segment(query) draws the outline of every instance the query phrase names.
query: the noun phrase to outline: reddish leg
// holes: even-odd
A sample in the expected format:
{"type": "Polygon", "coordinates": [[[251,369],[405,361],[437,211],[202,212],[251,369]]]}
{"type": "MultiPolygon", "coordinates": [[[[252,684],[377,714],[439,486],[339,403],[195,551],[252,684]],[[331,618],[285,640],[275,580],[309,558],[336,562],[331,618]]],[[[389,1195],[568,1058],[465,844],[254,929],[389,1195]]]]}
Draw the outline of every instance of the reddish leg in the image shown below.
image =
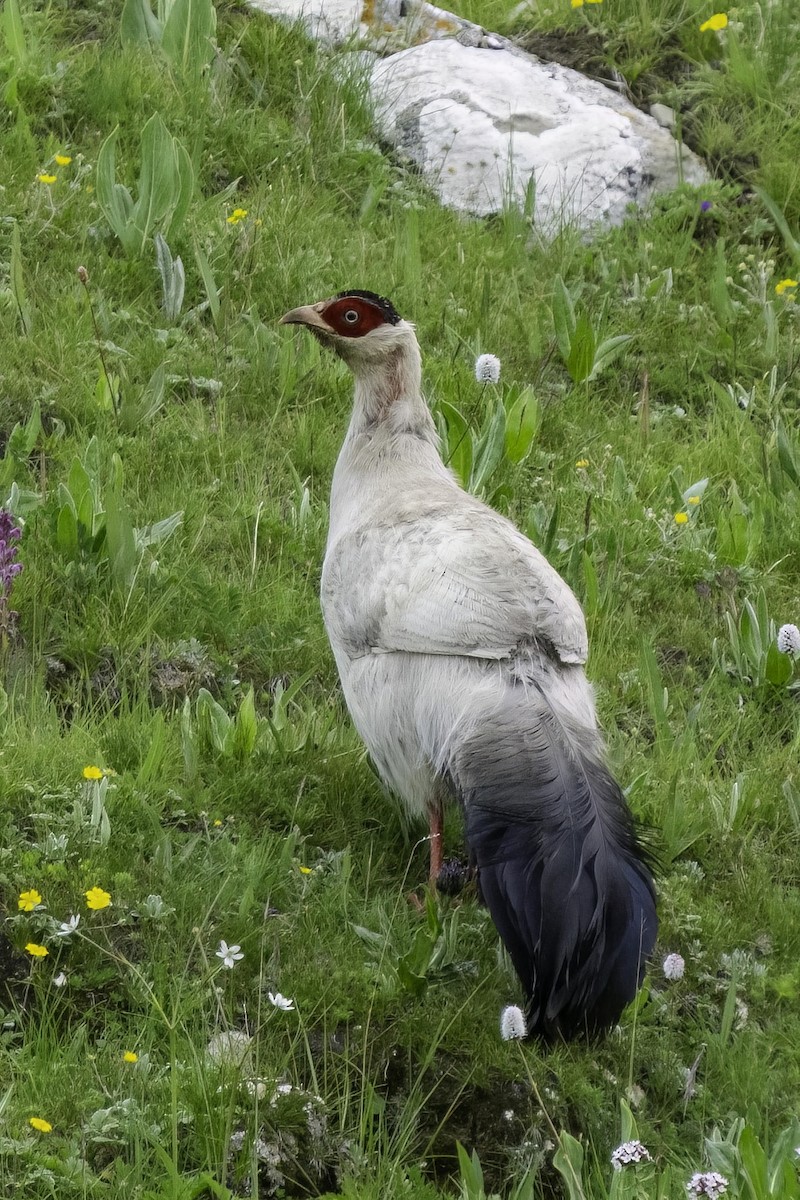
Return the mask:
{"type": "Polygon", "coordinates": [[[442,866],[443,854],[443,814],[441,802],[437,800],[429,813],[430,845],[430,863],[429,884],[434,889],[442,866]]]}

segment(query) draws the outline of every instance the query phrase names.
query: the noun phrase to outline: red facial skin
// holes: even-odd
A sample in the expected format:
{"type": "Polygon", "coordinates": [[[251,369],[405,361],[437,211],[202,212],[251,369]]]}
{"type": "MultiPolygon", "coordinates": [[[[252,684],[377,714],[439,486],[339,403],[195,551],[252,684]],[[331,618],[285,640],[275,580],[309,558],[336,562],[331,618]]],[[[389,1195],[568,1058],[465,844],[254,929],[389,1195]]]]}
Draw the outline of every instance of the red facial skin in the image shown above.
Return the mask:
{"type": "Polygon", "coordinates": [[[334,300],[321,311],[321,315],[326,322],[339,336],[351,338],[361,337],[381,325],[389,323],[384,314],[377,306],[360,297],[352,296],[334,300]],[[356,319],[346,319],[349,314],[355,314],[356,319]]]}

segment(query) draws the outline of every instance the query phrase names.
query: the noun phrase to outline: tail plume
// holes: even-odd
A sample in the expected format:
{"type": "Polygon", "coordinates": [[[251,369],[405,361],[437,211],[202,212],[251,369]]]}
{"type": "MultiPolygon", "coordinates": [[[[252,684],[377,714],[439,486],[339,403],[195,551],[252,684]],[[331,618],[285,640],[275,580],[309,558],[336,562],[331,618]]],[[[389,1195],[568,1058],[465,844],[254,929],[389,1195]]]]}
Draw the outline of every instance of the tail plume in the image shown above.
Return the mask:
{"type": "Polygon", "coordinates": [[[467,841],[477,864],[480,889],[525,990],[529,1034],[551,1038],[591,1034],[615,1023],[638,989],[657,931],[654,885],[622,791],[606,765],[595,732],[575,727],[548,702],[540,688],[520,700],[520,688],[511,686],[507,705],[462,744],[450,769],[465,810],[467,841]]]}

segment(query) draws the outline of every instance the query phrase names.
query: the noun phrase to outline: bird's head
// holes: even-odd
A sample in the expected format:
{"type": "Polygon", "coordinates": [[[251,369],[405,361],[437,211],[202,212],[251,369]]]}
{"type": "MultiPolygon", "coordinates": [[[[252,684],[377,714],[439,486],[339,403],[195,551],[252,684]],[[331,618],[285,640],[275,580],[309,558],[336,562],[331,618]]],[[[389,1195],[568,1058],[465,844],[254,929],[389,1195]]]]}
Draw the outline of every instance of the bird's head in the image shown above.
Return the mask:
{"type": "Polygon", "coordinates": [[[395,353],[415,340],[412,326],[401,318],[390,301],[370,291],[351,290],[342,292],[332,298],[291,310],[282,317],[280,323],[304,325],[324,345],[336,352],[356,374],[373,369],[391,359],[395,353]]]}

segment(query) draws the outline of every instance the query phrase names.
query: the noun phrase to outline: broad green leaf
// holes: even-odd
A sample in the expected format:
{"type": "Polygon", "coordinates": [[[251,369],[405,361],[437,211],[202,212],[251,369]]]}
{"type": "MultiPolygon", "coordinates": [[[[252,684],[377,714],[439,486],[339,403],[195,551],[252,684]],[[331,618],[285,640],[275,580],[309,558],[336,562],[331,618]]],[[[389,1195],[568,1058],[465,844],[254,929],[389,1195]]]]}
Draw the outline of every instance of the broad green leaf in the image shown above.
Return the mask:
{"type": "Polygon", "coordinates": [[[480,439],[474,450],[474,467],[470,490],[475,494],[479,493],[487,482],[502,459],[505,437],[505,411],[502,402],[498,401],[488,422],[484,424],[480,439]]]}
{"type": "Polygon", "coordinates": [[[150,7],[149,0],[125,0],[120,21],[120,36],[123,47],[136,46],[142,48],[160,44],[162,36],[162,26],[150,7]]]}
{"type": "Polygon", "coordinates": [[[568,372],[573,381],[577,383],[586,381],[592,373],[595,362],[596,339],[590,319],[585,313],[581,313],[577,320],[574,331],[566,364],[568,372]]]}
{"type": "Polygon", "coordinates": [[[26,62],[28,55],[18,0],[5,0],[2,13],[0,13],[0,25],[2,29],[6,47],[18,67],[26,62]]]}
{"type": "Polygon", "coordinates": [[[138,557],[135,544],[134,533],[128,509],[117,489],[109,488],[106,499],[106,535],[108,554],[112,577],[116,586],[123,592],[129,591],[134,581],[138,557]]]}
{"type": "Polygon", "coordinates": [[[594,356],[594,362],[588,379],[593,380],[617,358],[625,346],[633,339],[633,335],[627,334],[619,334],[603,340],[596,349],[594,356]]]}
{"type": "Polygon", "coordinates": [[[748,517],[742,512],[736,512],[728,513],[724,512],[719,514],[716,535],[716,553],[718,561],[723,564],[738,567],[744,565],[748,558],[750,543],[748,517]]]}
{"type": "Polygon", "coordinates": [[[222,754],[229,753],[231,749],[230,739],[233,723],[231,718],[224,709],[211,695],[206,688],[200,688],[197,697],[196,706],[198,721],[217,752],[222,754]]]}
{"type": "Polygon", "coordinates": [[[727,279],[730,274],[727,263],[725,239],[719,238],[716,243],[714,265],[711,275],[710,286],[710,295],[712,307],[718,322],[725,329],[733,319],[734,311],[727,279]]]}
{"type": "Polygon", "coordinates": [[[137,549],[141,550],[160,543],[168,539],[176,530],[182,522],[183,510],[179,510],[167,517],[134,531],[137,549]]]}
{"type": "Polygon", "coordinates": [[[57,544],[62,555],[71,560],[76,559],[78,554],[78,531],[76,515],[72,508],[69,504],[62,504],[58,514],[56,536],[57,544]]]}
{"type": "Polygon", "coordinates": [[[540,411],[537,397],[531,388],[525,387],[508,411],[506,419],[505,438],[505,452],[508,459],[515,464],[523,461],[529,454],[539,426],[540,411]]]}
{"type": "Polygon", "coordinates": [[[139,252],[143,249],[146,240],[157,225],[171,217],[180,196],[181,186],[177,163],[176,142],[169,133],[159,114],[155,113],[146,123],[142,131],[141,144],[141,169],[138,182],[138,196],[134,209],[133,220],[140,237],[139,252]]]}
{"type": "Polygon", "coordinates": [[[458,477],[464,488],[469,486],[473,464],[473,447],[471,433],[466,421],[458,409],[446,401],[441,401],[439,407],[445,418],[447,434],[446,461],[458,477]]]}
{"type": "Polygon", "coordinates": [[[212,0],[174,0],[165,23],[161,40],[162,49],[173,66],[185,74],[199,75],[211,60],[214,52],[213,39],[216,27],[216,16],[212,0]]]}
{"type": "Polygon", "coordinates": [[[560,354],[565,363],[569,360],[576,323],[574,308],[571,296],[560,274],[555,280],[552,312],[557,342],[560,354]]]}
{"type": "Polygon", "coordinates": [[[800,455],[796,446],[790,438],[783,424],[779,421],[776,428],[776,436],[779,462],[783,471],[796,486],[800,488],[800,455]]]}
{"type": "Polygon", "coordinates": [[[183,223],[194,193],[195,185],[195,171],[190,156],[181,142],[176,137],[173,141],[175,154],[175,161],[178,180],[178,193],[174,208],[167,227],[169,234],[177,231],[183,223]]]}
{"type": "Polygon", "coordinates": [[[255,710],[254,693],[252,685],[247,691],[241,703],[235,722],[234,748],[241,757],[249,757],[254,751],[258,735],[258,721],[255,710]]]}
{"type": "Polygon", "coordinates": [[[767,682],[775,686],[783,686],[788,683],[793,673],[792,660],[788,654],[781,653],[773,641],[768,648],[765,667],[765,675],[767,682]]]}
{"type": "Polygon", "coordinates": [[[137,242],[137,233],[132,221],[134,206],[131,195],[123,185],[116,183],[116,144],[119,133],[119,126],[105,140],[99,152],[95,172],[96,196],[101,209],[112,230],[120,240],[126,253],[134,253],[137,242]]]}
{"type": "Polygon", "coordinates": [[[562,1130],[559,1135],[558,1146],[553,1158],[553,1165],[561,1175],[565,1182],[570,1200],[587,1200],[583,1185],[582,1174],[584,1159],[584,1151],[582,1146],[571,1134],[562,1130]]]}

